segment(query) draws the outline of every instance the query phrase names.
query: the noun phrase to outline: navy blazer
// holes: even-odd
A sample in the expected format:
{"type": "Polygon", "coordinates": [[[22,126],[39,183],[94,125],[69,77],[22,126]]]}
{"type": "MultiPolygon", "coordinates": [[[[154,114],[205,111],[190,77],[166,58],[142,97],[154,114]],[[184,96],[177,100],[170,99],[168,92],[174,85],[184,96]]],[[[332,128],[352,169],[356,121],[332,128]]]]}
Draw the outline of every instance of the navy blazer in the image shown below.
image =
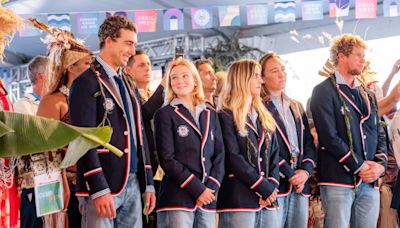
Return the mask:
{"type": "MultiPolygon", "coordinates": [[[[155,134],[156,148],[161,166],[165,173],[160,185],[158,198],[157,211],[174,210],[180,210],[193,211],[197,208],[196,203],[197,198],[202,194],[206,187],[215,190],[216,195],[218,191],[224,174],[224,148],[219,120],[217,114],[214,110],[207,108],[200,113],[199,122],[200,127],[198,127],[189,111],[182,105],[173,106],[167,105],[157,111],[154,118],[155,124],[155,134]]],[[[216,206],[215,201],[210,204],[200,207],[202,210],[215,210],[216,206]]]]}
{"type": "MultiPolygon", "coordinates": [[[[313,174],[313,170],[316,166],[316,153],[315,148],[308,124],[308,120],[302,105],[298,102],[290,98],[290,109],[295,123],[300,153],[298,158],[297,169],[301,169],[307,171],[311,175],[313,174]]],[[[291,149],[284,123],[281,118],[281,116],[272,101],[266,101],[265,103],[267,108],[275,120],[275,124],[278,131],[277,138],[279,146],[279,164],[281,176],[278,196],[285,196],[291,192],[293,187],[288,180],[294,175],[295,170],[291,161],[291,149]]],[[[308,179],[301,194],[305,196],[310,196],[311,192],[311,187],[308,179]]]]}
{"type": "MultiPolygon", "coordinates": [[[[314,88],[311,100],[311,109],[313,118],[318,135],[318,167],[319,185],[325,185],[351,187],[358,186],[362,181],[358,174],[358,172],[365,160],[371,160],[379,163],[385,167],[387,163],[386,146],[386,140],[383,128],[379,123],[379,117],[377,111],[377,103],[375,98],[369,95],[360,87],[364,108],[358,107],[347,85],[338,85],[335,87],[330,78],[328,78],[314,88]],[[354,148],[352,154],[349,147],[349,141],[346,128],[344,114],[344,108],[350,112],[350,126],[354,148]],[[338,90],[342,96],[346,107],[342,107],[338,94],[338,90]]],[[[373,185],[377,188],[377,180],[373,185]]]]}
{"type": "MultiPolygon", "coordinates": [[[[69,108],[72,124],[84,127],[97,127],[102,123],[106,114],[107,119],[104,123],[111,126],[113,131],[110,143],[124,152],[123,156],[120,158],[101,146],[90,150],[77,162],[77,175],[76,196],[91,196],[93,199],[110,191],[114,195],[120,194],[124,189],[128,179],[129,173],[131,156],[130,151],[131,144],[129,134],[128,123],[122,103],[106,72],[98,61],[94,61],[91,66],[97,70],[98,74],[93,72],[90,68],[80,75],[72,84],[69,99],[69,108]],[[105,113],[105,103],[112,109],[107,113],[105,113]],[[103,96],[100,89],[100,84],[104,90],[105,99],[103,96]]],[[[153,185],[152,174],[146,136],[142,127],[142,119],[140,102],[137,98],[137,91],[134,91],[131,87],[127,86],[133,105],[136,130],[134,129],[137,141],[138,175],[141,191],[143,192],[148,185],[153,185]]],[[[124,81],[128,85],[125,75],[123,76],[124,81]]]]}
{"type": "Polygon", "coordinates": [[[275,133],[271,134],[264,131],[258,118],[257,123],[257,130],[248,117],[246,124],[246,128],[248,131],[248,136],[241,136],[234,122],[232,112],[228,110],[221,110],[219,115],[226,153],[225,174],[219,194],[217,205],[218,211],[257,211],[263,209],[259,204],[260,197],[265,200],[278,188],[279,182],[279,151],[275,133]]]}

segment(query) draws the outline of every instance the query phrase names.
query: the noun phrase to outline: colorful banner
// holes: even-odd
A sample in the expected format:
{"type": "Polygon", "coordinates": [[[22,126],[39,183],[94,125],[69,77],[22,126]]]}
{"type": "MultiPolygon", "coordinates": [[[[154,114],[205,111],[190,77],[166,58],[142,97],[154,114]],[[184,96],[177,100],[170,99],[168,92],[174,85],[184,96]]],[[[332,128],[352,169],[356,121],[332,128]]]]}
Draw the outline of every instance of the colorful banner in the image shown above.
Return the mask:
{"type": "Polygon", "coordinates": [[[191,8],[192,28],[193,29],[203,29],[212,28],[213,24],[213,12],[212,8],[191,8]]]}
{"type": "Polygon", "coordinates": [[[384,17],[393,17],[400,16],[400,0],[384,0],[383,3],[383,9],[384,17]]]}
{"type": "Polygon", "coordinates": [[[268,24],[268,5],[266,4],[261,4],[257,5],[247,5],[246,10],[247,8],[247,24],[250,25],[255,25],[268,24]]]}
{"type": "Polygon", "coordinates": [[[329,0],[329,16],[332,17],[344,17],[349,15],[350,1],[351,0],[329,0]]]}
{"type": "Polygon", "coordinates": [[[218,7],[219,11],[219,23],[221,27],[228,26],[239,26],[240,24],[240,6],[238,5],[232,5],[230,6],[222,6],[218,7]]]}
{"type": "Polygon", "coordinates": [[[156,32],[157,18],[157,10],[136,10],[134,14],[134,20],[137,26],[138,32],[156,32]]]}
{"type": "Polygon", "coordinates": [[[274,17],[275,23],[293,22],[296,20],[295,11],[295,1],[289,1],[285,2],[274,2],[274,10],[275,14],[274,17]]]}
{"type": "Polygon", "coordinates": [[[377,14],[377,0],[356,0],[355,5],[355,9],[356,13],[355,14],[357,19],[374,18],[376,18],[377,14]]]}
{"type": "Polygon", "coordinates": [[[63,14],[48,14],[48,24],[50,27],[54,27],[62,29],[62,30],[71,31],[70,17],[69,14],[65,13],[63,14]]]}
{"type": "MultiPolygon", "coordinates": [[[[28,23],[25,23],[25,26],[21,29],[19,31],[19,37],[30,37],[39,36],[42,34],[41,30],[38,29],[28,23]]],[[[41,21],[45,23],[47,23],[47,17],[44,15],[23,15],[22,17],[25,19],[27,19],[31,17],[34,17],[41,21]]]]}
{"type": "Polygon", "coordinates": [[[100,24],[99,18],[99,14],[97,13],[78,13],[77,16],[77,29],[79,34],[97,34],[99,27],[99,22],[100,24]]]}
{"type": "Polygon", "coordinates": [[[303,1],[302,4],[302,19],[305,20],[322,20],[323,18],[323,2],[320,0],[313,0],[311,1],[303,1]]]}
{"type": "Polygon", "coordinates": [[[109,11],[107,12],[106,13],[106,18],[110,17],[111,16],[119,16],[128,17],[128,15],[127,11],[109,11]]]}
{"type": "Polygon", "coordinates": [[[163,19],[164,30],[170,31],[171,30],[183,30],[184,28],[184,18],[183,9],[174,8],[170,8],[172,9],[164,10],[163,19]]]}

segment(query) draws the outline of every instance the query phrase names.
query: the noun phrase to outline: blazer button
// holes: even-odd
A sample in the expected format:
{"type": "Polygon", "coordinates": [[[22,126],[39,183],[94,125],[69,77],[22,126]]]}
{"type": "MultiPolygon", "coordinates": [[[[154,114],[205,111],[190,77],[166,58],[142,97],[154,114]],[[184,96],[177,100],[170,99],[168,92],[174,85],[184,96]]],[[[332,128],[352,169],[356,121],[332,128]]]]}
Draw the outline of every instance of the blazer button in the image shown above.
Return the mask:
{"type": "Polygon", "coordinates": [[[265,174],[265,172],[262,171],[261,174],[263,177],[265,174]]]}
{"type": "Polygon", "coordinates": [[[364,135],[363,138],[366,139],[366,135],[364,135]]]}
{"type": "Polygon", "coordinates": [[[205,178],[207,175],[206,171],[204,174],[205,178]]]}
{"type": "Polygon", "coordinates": [[[259,160],[261,162],[264,160],[260,157],[259,160]]]}
{"type": "Polygon", "coordinates": [[[204,156],[202,159],[202,160],[204,163],[206,159],[205,158],[204,156]]]}
{"type": "Polygon", "coordinates": [[[129,152],[128,148],[125,148],[124,151],[126,153],[128,153],[129,152]]]}
{"type": "Polygon", "coordinates": [[[125,136],[128,135],[128,131],[124,131],[124,134],[125,136]]]}

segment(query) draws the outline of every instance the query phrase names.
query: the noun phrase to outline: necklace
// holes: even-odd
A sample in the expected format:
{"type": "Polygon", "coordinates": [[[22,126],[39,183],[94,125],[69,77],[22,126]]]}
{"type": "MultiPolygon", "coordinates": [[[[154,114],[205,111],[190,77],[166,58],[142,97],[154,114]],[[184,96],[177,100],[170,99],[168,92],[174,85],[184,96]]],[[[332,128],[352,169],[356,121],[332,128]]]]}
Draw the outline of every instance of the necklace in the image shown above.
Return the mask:
{"type": "Polygon", "coordinates": [[[64,85],[60,87],[59,90],[59,91],[67,97],[69,97],[69,88],[68,88],[64,85]]]}

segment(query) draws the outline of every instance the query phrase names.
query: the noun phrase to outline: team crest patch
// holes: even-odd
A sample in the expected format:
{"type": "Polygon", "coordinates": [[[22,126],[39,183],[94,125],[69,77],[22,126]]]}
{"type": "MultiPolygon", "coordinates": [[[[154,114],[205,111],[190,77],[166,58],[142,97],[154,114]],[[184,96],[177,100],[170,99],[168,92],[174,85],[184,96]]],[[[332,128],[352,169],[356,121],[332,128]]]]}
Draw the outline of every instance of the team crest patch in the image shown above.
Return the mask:
{"type": "Polygon", "coordinates": [[[110,98],[105,98],[105,100],[103,104],[104,109],[108,112],[111,112],[114,108],[115,106],[114,101],[110,98]]]}
{"type": "Polygon", "coordinates": [[[185,125],[181,125],[179,126],[177,131],[180,137],[184,137],[188,136],[189,132],[189,130],[187,126],[185,125]]]}

